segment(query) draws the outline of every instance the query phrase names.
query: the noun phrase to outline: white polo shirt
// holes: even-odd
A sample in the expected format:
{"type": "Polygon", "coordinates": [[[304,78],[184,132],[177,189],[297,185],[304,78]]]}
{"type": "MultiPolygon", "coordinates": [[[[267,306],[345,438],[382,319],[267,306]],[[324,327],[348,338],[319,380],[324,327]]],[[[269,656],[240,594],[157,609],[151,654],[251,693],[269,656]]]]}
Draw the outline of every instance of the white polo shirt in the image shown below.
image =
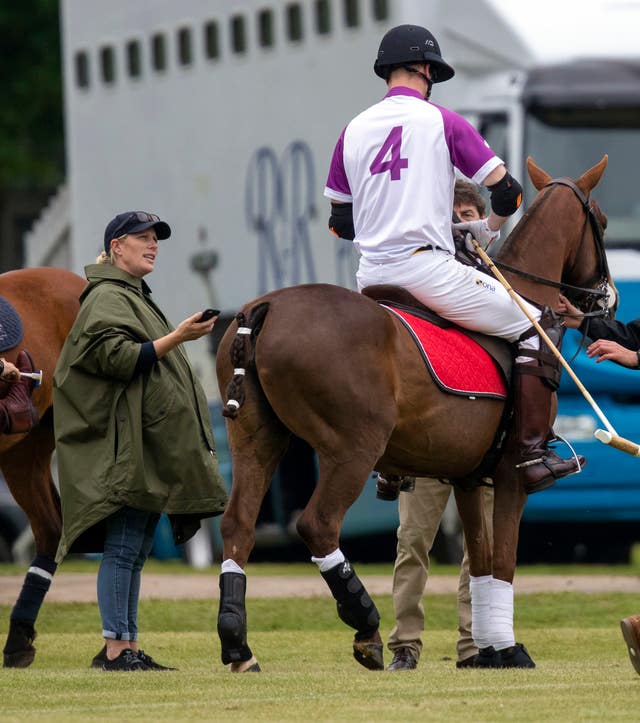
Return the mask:
{"type": "Polygon", "coordinates": [[[426,101],[417,91],[404,87],[394,87],[381,101],[356,116],[343,131],[334,149],[324,195],[338,202],[352,202],[355,232],[354,242],[359,252],[369,260],[380,263],[410,255],[418,248],[430,244],[454,253],[451,225],[455,179],[454,167],[479,184],[502,162],[474,128],[458,114],[426,101]]]}

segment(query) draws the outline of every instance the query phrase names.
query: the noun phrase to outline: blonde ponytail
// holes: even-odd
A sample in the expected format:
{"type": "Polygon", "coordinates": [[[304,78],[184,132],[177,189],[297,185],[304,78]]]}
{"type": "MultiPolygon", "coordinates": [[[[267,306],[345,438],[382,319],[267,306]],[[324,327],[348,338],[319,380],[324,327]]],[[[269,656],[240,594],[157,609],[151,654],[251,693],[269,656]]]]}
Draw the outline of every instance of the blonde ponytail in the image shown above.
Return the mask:
{"type": "Polygon", "coordinates": [[[103,250],[96,259],[96,264],[115,264],[115,259],[112,251],[108,254],[103,250]]]}

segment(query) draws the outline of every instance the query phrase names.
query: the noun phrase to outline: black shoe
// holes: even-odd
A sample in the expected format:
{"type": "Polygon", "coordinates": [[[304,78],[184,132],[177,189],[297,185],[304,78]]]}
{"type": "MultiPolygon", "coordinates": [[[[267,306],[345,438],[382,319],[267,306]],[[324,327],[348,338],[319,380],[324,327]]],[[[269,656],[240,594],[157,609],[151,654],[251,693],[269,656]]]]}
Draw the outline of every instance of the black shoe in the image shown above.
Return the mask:
{"type": "Polygon", "coordinates": [[[137,657],[146,665],[148,669],[153,670],[168,670],[172,671],[179,670],[176,668],[162,665],[156,662],[151,656],[147,654],[142,650],[137,650],[137,657]]]}
{"type": "Polygon", "coordinates": [[[130,671],[149,670],[149,668],[137,655],[131,648],[125,648],[115,659],[111,660],[107,659],[102,665],[102,669],[106,671],[130,671]]]}
{"type": "Polygon", "coordinates": [[[535,668],[536,666],[524,645],[520,643],[516,643],[515,645],[500,651],[502,668],[535,668]]]}
{"type": "Polygon", "coordinates": [[[478,656],[479,655],[475,654],[462,660],[456,661],[456,668],[460,669],[465,668],[469,668],[476,667],[475,663],[478,656]]]}
{"type": "Polygon", "coordinates": [[[92,660],[90,667],[93,668],[102,669],[104,663],[108,660],[107,655],[106,648],[105,644],[100,651],[92,660]]]}
{"type": "Polygon", "coordinates": [[[387,670],[392,671],[411,670],[417,668],[418,659],[409,647],[400,647],[394,651],[393,661],[388,665],[387,670]]]}

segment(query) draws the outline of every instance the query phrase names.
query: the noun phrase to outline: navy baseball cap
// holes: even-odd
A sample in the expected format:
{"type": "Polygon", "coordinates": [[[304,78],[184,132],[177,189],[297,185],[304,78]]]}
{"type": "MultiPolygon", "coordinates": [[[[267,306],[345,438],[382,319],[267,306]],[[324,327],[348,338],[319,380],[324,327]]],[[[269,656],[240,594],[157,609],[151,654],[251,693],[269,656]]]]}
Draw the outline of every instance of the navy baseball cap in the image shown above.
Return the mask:
{"type": "Polygon", "coordinates": [[[109,222],[105,230],[104,237],[104,248],[107,254],[110,252],[111,244],[111,240],[127,234],[138,233],[152,227],[155,229],[158,240],[169,238],[171,234],[171,230],[168,224],[160,219],[156,214],[138,211],[129,211],[117,215],[109,222]]]}

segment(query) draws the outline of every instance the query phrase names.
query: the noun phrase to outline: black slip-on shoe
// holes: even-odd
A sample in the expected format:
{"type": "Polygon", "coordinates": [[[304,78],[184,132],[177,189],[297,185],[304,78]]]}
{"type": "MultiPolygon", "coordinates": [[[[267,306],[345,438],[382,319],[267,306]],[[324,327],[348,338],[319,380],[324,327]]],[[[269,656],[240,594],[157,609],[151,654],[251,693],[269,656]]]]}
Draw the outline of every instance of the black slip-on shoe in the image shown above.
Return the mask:
{"type": "Polygon", "coordinates": [[[106,648],[105,644],[100,651],[92,660],[90,667],[93,668],[102,669],[104,663],[108,660],[107,655],[106,648]]]}
{"type": "Polygon", "coordinates": [[[179,670],[176,668],[162,665],[158,663],[149,655],[141,649],[137,651],[137,657],[146,665],[148,669],[153,670],[157,670],[174,671],[179,670]]]}
{"type": "Polygon", "coordinates": [[[107,659],[102,665],[102,669],[106,671],[145,671],[150,669],[137,655],[131,648],[125,648],[115,659],[111,660],[107,659]]]}

